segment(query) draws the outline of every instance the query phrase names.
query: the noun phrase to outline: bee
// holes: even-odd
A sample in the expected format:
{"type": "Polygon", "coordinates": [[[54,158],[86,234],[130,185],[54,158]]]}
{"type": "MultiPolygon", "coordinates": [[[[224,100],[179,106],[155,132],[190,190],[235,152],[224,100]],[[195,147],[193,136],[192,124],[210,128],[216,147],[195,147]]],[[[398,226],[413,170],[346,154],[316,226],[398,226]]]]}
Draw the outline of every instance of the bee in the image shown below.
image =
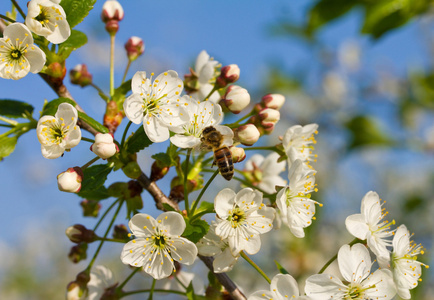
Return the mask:
{"type": "Polygon", "coordinates": [[[223,140],[223,136],[217,129],[212,126],[207,126],[209,127],[204,128],[202,132],[201,142],[206,146],[212,149],[214,153],[214,161],[212,166],[217,165],[219,169],[220,173],[225,179],[229,181],[233,177],[234,171],[233,162],[231,153],[229,149],[226,145],[222,144],[223,140]]]}

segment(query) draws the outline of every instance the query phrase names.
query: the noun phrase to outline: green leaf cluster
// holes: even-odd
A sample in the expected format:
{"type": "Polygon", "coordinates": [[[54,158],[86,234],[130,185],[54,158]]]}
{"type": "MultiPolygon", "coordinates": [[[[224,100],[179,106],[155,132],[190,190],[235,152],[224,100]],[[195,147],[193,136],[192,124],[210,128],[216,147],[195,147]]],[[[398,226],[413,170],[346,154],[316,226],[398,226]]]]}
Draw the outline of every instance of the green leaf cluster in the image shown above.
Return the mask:
{"type": "Polygon", "coordinates": [[[97,165],[94,165],[87,168],[83,171],[84,174],[81,189],[78,195],[83,198],[90,200],[101,200],[110,197],[107,189],[103,186],[109,174],[113,168],[107,164],[101,164],[97,165]]]}

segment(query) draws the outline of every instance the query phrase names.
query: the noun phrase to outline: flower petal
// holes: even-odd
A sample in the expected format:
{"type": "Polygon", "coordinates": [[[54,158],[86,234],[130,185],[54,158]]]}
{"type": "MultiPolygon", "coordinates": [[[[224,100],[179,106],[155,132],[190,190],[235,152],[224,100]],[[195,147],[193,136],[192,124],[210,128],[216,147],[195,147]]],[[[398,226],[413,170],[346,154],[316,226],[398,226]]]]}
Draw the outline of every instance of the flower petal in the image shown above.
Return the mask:
{"type": "Polygon", "coordinates": [[[173,259],[179,262],[184,264],[189,265],[193,264],[198,252],[196,245],[190,241],[184,238],[174,238],[172,239],[173,243],[171,243],[169,247],[171,250],[171,254],[173,259]]]}
{"type": "Polygon", "coordinates": [[[156,221],[160,224],[160,228],[167,230],[167,234],[171,236],[181,236],[184,231],[186,226],[185,222],[183,218],[179,213],[175,212],[164,212],[157,217],[156,221]]]}
{"type": "Polygon", "coordinates": [[[233,256],[229,248],[227,248],[220,254],[216,255],[215,260],[214,258],[213,264],[214,272],[216,273],[220,273],[227,272],[231,271],[233,267],[237,261],[239,257],[240,256],[233,256]]]}
{"type": "Polygon", "coordinates": [[[155,143],[162,142],[166,141],[170,136],[169,130],[167,127],[160,123],[157,117],[146,115],[143,123],[144,129],[148,137],[151,141],[155,143]]]}
{"type": "Polygon", "coordinates": [[[59,157],[63,154],[65,150],[64,148],[60,146],[55,144],[53,145],[48,145],[48,146],[41,144],[41,151],[43,156],[48,159],[55,159],[59,157]]]}
{"type": "Polygon", "coordinates": [[[370,273],[371,264],[371,260],[369,252],[365,246],[361,244],[356,244],[351,247],[349,245],[345,245],[341,247],[338,253],[338,263],[340,271],[344,279],[349,282],[360,282],[366,278],[370,273]]]}
{"type": "Polygon", "coordinates": [[[155,228],[157,228],[158,224],[155,219],[151,216],[147,214],[140,213],[135,215],[130,219],[130,220],[128,225],[132,233],[137,237],[148,237],[152,236],[155,232],[155,228]]]}
{"type": "Polygon", "coordinates": [[[228,211],[232,209],[234,205],[235,201],[235,196],[236,196],[235,192],[231,189],[230,188],[226,188],[222,190],[216,195],[214,202],[214,205],[216,213],[220,218],[225,219],[226,219],[228,215],[228,211]]]}
{"type": "Polygon", "coordinates": [[[366,239],[369,234],[369,228],[367,224],[365,222],[364,217],[360,214],[355,214],[348,216],[345,221],[345,223],[346,227],[350,234],[351,234],[359,239],[364,240],[366,239]]]}
{"type": "Polygon", "coordinates": [[[199,138],[192,136],[188,136],[180,134],[175,134],[174,136],[170,137],[170,139],[171,143],[180,148],[193,148],[200,144],[201,142],[199,138]]]}
{"type": "Polygon", "coordinates": [[[276,292],[280,297],[285,298],[294,299],[298,297],[299,296],[299,292],[298,285],[296,281],[291,275],[287,274],[277,274],[272,280],[270,286],[270,290],[272,291],[276,291],[276,292]]]}
{"type": "Polygon", "coordinates": [[[345,291],[348,289],[338,278],[327,274],[316,274],[309,277],[306,281],[305,289],[305,293],[309,296],[310,299],[314,300],[337,299],[343,299],[345,291]]]}
{"type": "Polygon", "coordinates": [[[132,122],[136,124],[141,124],[144,118],[144,107],[143,109],[144,102],[143,98],[137,93],[135,93],[131,95],[125,100],[123,105],[124,111],[128,119],[132,122]]]}

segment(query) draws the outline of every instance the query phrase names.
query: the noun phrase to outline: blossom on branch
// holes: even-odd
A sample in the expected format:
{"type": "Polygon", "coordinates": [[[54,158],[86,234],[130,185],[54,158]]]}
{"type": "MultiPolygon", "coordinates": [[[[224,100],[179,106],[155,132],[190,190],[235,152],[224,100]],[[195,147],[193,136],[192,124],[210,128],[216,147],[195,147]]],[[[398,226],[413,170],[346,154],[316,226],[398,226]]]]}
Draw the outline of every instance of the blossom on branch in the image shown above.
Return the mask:
{"type": "Polygon", "coordinates": [[[156,279],[161,279],[170,276],[175,269],[174,260],[187,265],[191,265],[194,261],[197,255],[197,249],[195,244],[184,238],[180,237],[186,226],[184,219],[179,213],[173,212],[164,212],[156,219],[146,214],[136,214],[129,222],[129,227],[135,237],[133,240],[128,242],[124,247],[121,254],[121,259],[124,264],[128,264],[134,267],[143,267],[144,271],[156,279]]]}
{"type": "Polygon", "coordinates": [[[309,300],[310,298],[306,296],[300,296],[298,285],[295,279],[291,275],[287,274],[277,274],[271,281],[270,287],[270,291],[264,290],[257,291],[248,297],[248,300],[284,300],[288,299],[295,300],[309,300]]]}
{"type": "Polygon", "coordinates": [[[31,32],[24,24],[18,23],[13,23],[6,27],[3,33],[3,38],[0,38],[0,77],[6,79],[12,79],[16,80],[22,78],[28,74],[28,72],[37,73],[41,71],[46,61],[46,56],[43,51],[33,44],[33,38],[31,32]]]}
{"type": "Polygon", "coordinates": [[[113,274],[110,269],[102,265],[98,265],[93,268],[90,274],[90,280],[87,285],[88,291],[86,300],[99,300],[103,296],[106,289],[115,285],[115,282],[113,274]]]}
{"type": "Polygon", "coordinates": [[[37,125],[37,136],[41,146],[42,155],[46,158],[53,159],[60,157],[65,151],[68,151],[79,143],[81,139],[81,129],[76,125],[78,118],[78,113],[74,106],[68,103],[61,103],[59,106],[55,116],[51,116],[47,115],[40,118],[37,125]]]}
{"type": "Polygon", "coordinates": [[[129,120],[136,124],[143,123],[144,130],[151,141],[156,142],[163,142],[170,138],[169,130],[169,126],[175,127],[184,125],[188,120],[188,114],[181,104],[180,95],[183,89],[183,83],[175,71],[170,70],[159,75],[153,80],[154,73],[152,73],[150,78],[146,78],[146,72],[140,71],[135,74],[132,79],[132,93],[125,101],[123,105],[124,111],[129,120]]]}
{"type": "Polygon", "coordinates": [[[289,168],[296,159],[300,159],[301,161],[305,163],[309,166],[310,161],[316,161],[317,155],[314,155],[313,152],[314,148],[312,144],[316,144],[316,141],[314,135],[318,133],[318,124],[309,124],[304,126],[296,125],[289,128],[286,132],[283,137],[282,144],[287,155],[289,168]]]}

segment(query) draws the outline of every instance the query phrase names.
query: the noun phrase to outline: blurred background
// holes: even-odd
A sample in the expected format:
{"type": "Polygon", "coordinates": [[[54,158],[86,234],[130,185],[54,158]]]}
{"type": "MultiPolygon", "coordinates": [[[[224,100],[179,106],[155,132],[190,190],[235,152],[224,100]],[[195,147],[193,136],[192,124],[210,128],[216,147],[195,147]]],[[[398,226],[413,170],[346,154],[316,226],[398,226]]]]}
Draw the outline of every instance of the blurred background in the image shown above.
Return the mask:
{"type": "MultiPolygon", "coordinates": [[[[338,251],[339,247],[353,239],[345,228],[344,221],[348,215],[360,212],[360,201],[369,190],[376,191],[386,203],[385,208],[389,211],[388,220],[394,219],[397,225],[404,224],[414,233],[413,239],[428,249],[418,259],[428,264],[433,260],[432,247],[434,232],[434,65],[434,11],[428,1],[376,0],[225,1],[173,0],[149,1],[130,0],[120,1],[126,14],[116,38],[116,83],[120,83],[127,61],[123,46],[130,36],[139,36],[145,41],[146,53],[132,65],[127,77],[139,70],[158,73],[172,68],[182,76],[188,73],[200,51],[205,50],[223,65],[237,63],[241,70],[241,77],[237,84],[249,90],[254,104],[266,93],[280,93],[286,95],[286,102],[281,111],[281,119],[272,135],[264,137],[263,144],[277,144],[280,136],[293,124],[319,123],[316,150],[318,161],[315,165],[319,190],[312,197],[325,205],[317,210],[317,219],[307,231],[306,239],[296,239],[285,226],[263,237],[263,249],[252,258],[272,277],[279,272],[269,257],[273,257],[296,278],[303,289],[306,277],[318,272],[324,263],[338,251]]],[[[21,136],[14,152],[0,162],[0,299],[62,299],[67,284],[88,265],[86,261],[74,264],[66,257],[72,244],[63,233],[66,228],[78,223],[93,229],[96,219],[83,217],[79,196],[58,191],[56,175],[70,167],[83,164],[94,157],[84,142],[63,157],[55,160],[43,159],[35,131],[21,136]]],[[[69,70],[79,63],[86,63],[98,86],[108,92],[109,37],[99,17],[104,1],[98,0],[87,18],[75,28],[87,34],[89,43],[72,54],[66,66],[69,70]]],[[[30,74],[18,81],[0,79],[0,98],[27,101],[33,105],[37,116],[45,100],[58,98],[39,76],[30,74]]],[[[94,89],[74,86],[65,78],[66,85],[74,97],[90,116],[101,121],[105,105],[94,89]]],[[[244,276],[254,273],[250,266],[241,261],[230,275],[247,295],[260,288],[269,288],[260,276],[244,276]]],[[[97,263],[104,264],[114,270],[117,281],[121,281],[131,272],[118,258],[123,245],[106,243],[97,263]]],[[[412,299],[433,299],[433,275],[423,267],[423,280],[413,292],[412,299]]],[[[148,175],[153,160],[148,158],[162,147],[153,145],[138,154],[139,164],[148,175]]],[[[142,195],[145,206],[142,211],[155,216],[159,214],[149,194],[145,190],[142,195]]],[[[212,202],[217,192],[228,184],[218,177],[206,195],[208,201],[212,202]]],[[[126,288],[150,288],[150,278],[140,277],[129,283],[126,288]]],[[[108,183],[128,180],[121,171],[110,174],[108,183]]],[[[163,191],[169,192],[169,179],[158,182],[163,191]]],[[[206,270],[198,263],[193,271],[206,276],[206,270]]],[[[1,13],[11,9],[9,2],[3,0],[1,13]]],[[[127,122],[123,121],[115,137],[119,139],[127,122]]],[[[88,256],[93,256],[95,245],[89,245],[88,256]]],[[[104,210],[114,200],[101,201],[104,210]]],[[[115,224],[127,224],[127,220],[121,216],[115,224]]],[[[237,182],[230,181],[229,187],[239,189],[237,182]]],[[[16,1],[25,9],[27,1],[16,1]]]]}

